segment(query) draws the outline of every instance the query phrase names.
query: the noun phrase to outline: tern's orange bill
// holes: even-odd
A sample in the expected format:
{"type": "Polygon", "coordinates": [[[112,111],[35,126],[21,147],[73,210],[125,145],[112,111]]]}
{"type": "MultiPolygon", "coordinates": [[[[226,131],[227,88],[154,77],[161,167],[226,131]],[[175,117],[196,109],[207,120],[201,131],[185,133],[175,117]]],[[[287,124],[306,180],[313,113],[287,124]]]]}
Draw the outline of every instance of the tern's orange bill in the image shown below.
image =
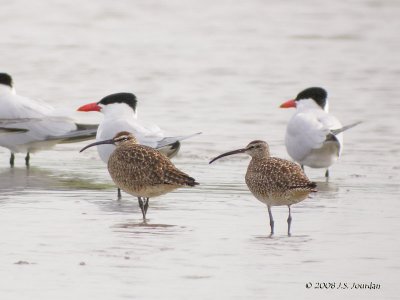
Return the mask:
{"type": "Polygon", "coordinates": [[[289,108],[296,107],[296,101],[292,99],[293,100],[289,100],[285,102],[280,105],[280,108],[289,108]]]}
{"type": "Polygon", "coordinates": [[[82,106],[77,109],[77,111],[85,111],[83,112],[95,111],[99,112],[101,109],[101,108],[95,101],[94,103],[90,103],[82,106]]]}

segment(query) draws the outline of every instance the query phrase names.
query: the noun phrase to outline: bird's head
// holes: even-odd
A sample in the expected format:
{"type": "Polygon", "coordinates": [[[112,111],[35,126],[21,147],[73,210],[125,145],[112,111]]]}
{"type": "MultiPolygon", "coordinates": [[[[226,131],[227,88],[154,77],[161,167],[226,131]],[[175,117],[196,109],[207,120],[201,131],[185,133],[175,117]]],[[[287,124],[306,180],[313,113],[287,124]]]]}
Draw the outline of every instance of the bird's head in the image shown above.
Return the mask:
{"type": "Polygon", "coordinates": [[[209,162],[210,164],[219,159],[223,157],[236,154],[245,153],[249,155],[254,158],[260,158],[269,157],[270,155],[269,148],[268,144],[264,141],[258,140],[256,140],[251,142],[244,148],[239,149],[227,152],[220,155],[214,158],[209,162]]]}
{"type": "Polygon", "coordinates": [[[88,148],[99,145],[111,144],[114,145],[118,147],[124,144],[137,144],[137,141],[135,137],[130,133],[126,131],[124,131],[117,133],[114,137],[114,138],[107,140],[95,142],[86,146],[79,151],[82,152],[88,148]]]}
{"type": "Polygon", "coordinates": [[[295,99],[292,99],[285,102],[279,107],[284,108],[298,107],[297,108],[303,107],[307,107],[314,108],[318,107],[326,111],[329,109],[328,104],[327,97],[327,93],[325,89],[318,87],[311,87],[302,91],[297,95],[295,99]]]}
{"type": "Polygon", "coordinates": [[[137,106],[137,99],[135,95],[131,93],[116,93],[107,96],[103,98],[97,102],[89,103],[78,108],[77,111],[81,111],[86,112],[94,111],[101,112],[106,115],[110,115],[114,114],[118,116],[122,114],[132,113],[136,116],[137,106]]]}

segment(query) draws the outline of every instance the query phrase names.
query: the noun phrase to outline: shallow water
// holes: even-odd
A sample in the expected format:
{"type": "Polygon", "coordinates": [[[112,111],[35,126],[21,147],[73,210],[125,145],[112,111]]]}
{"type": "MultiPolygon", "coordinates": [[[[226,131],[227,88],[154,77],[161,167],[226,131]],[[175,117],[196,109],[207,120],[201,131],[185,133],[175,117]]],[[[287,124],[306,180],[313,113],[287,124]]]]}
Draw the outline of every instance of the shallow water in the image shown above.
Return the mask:
{"type": "Polygon", "coordinates": [[[155,123],[171,134],[185,134],[200,131],[204,134],[185,142],[174,164],[194,176],[202,185],[189,190],[185,189],[151,200],[147,224],[142,223],[137,201],[127,194],[117,202],[115,189],[95,150],[77,153],[85,143],[57,146],[54,150],[33,154],[29,171],[24,166],[23,154],[17,155],[15,169],[8,168],[8,150],[0,149],[0,293],[1,299],[185,299],[286,299],[294,297],[313,299],[397,299],[400,269],[398,232],[400,153],[398,121],[399,108],[400,40],[398,35],[400,6],[398,1],[329,1],[323,5],[317,1],[165,1],[86,1],[77,3],[62,0],[36,2],[10,1],[1,5],[2,35],[0,51],[1,70],[13,74],[18,93],[49,102],[83,122],[99,122],[101,115],[73,112],[79,106],[117,91],[132,91],[139,97],[139,117],[146,123],[155,123]],[[305,169],[309,177],[318,182],[319,194],[293,207],[293,237],[286,237],[287,207],[274,207],[276,236],[269,238],[267,209],[248,192],[243,180],[248,158],[237,156],[208,165],[209,159],[225,151],[241,147],[254,139],[267,139],[274,155],[288,158],[283,143],[286,122],[294,111],[277,109],[280,103],[295,96],[302,88],[321,84],[329,90],[331,111],[345,124],[360,120],[365,122],[346,133],[343,157],[331,170],[332,177],[326,183],[321,170],[305,169]],[[376,283],[382,286],[379,290],[314,289],[318,282],[335,283],[376,283]],[[314,286],[310,290],[305,287],[310,281],[314,286]]]}

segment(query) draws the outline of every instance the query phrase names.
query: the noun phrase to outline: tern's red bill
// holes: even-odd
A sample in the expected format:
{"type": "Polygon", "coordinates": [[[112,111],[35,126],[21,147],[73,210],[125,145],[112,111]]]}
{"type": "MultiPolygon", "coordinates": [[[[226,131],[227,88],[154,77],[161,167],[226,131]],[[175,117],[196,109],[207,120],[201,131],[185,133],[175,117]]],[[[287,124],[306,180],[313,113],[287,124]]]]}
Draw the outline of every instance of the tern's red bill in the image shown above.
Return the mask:
{"type": "Polygon", "coordinates": [[[77,111],[85,111],[83,112],[95,111],[99,112],[101,109],[101,108],[95,101],[94,103],[90,103],[82,106],[77,109],[77,111]]]}
{"type": "Polygon", "coordinates": [[[294,100],[289,100],[285,102],[280,105],[280,108],[289,108],[296,107],[296,101],[294,100]]]}

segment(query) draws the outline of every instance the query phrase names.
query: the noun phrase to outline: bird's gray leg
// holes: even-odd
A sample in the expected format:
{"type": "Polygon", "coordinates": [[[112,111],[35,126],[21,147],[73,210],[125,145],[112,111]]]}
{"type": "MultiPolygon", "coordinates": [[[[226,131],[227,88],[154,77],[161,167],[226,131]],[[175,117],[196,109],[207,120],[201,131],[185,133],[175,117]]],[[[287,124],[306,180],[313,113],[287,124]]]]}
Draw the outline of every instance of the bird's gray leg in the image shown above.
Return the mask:
{"type": "Polygon", "coordinates": [[[304,172],[304,165],[301,165],[301,168],[304,172]]]}
{"type": "Polygon", "coordinates": [[[327,178],[329,178],[329,169],[326,169],[325,176],[327,178]]]}
{"type": "Polygon", "coordinates": [[[25,158],[25,163],[27,167],[29,167],[30,155],[30,154],[28,151],[25,158]]]}
{"type": "Polygon", "coordinates": [[[122,196],[121,194],[121,190],[118,186],[117,191],[117,200],[121,200],[122,196]]]}
{"type": "Polygon", "coordinates": [[[271,209],[271,206],[268,205],[267,208],[268,206],[268,211],[270,223],[271,232],[270,235],[271,237],[274,233],[274,222],[271,209]]]}
{"type": "Polygon", "coordinates": [[[145,214],[146,216],[147,212],[149,205],[149,198],[144,198],[145,200],[144,211],[145,209],[145,214]]]}
{"type": "Polygon", "coordinates": [[[143,219],[144,221],[146,220],[146,216],[145,207],[144,199],[145,199],[147,198],[138,197],[139,206],[142,212],[143,219]]]}
{"type": "Polygon", "coordinates": [[[10,167],[14,167],[15,156],[13,152],[11,152],[10,161],[9,160],[10,164],[10,167]]]}
{"type": "Polygon", "coordinates": [[[288,205],[289,213],[288,220],[287,218],[288,228],[288,236],[291,236],[291,233],[290,232],[292,219],[291,214],[291,209],[290,205],[288,205]]]}

